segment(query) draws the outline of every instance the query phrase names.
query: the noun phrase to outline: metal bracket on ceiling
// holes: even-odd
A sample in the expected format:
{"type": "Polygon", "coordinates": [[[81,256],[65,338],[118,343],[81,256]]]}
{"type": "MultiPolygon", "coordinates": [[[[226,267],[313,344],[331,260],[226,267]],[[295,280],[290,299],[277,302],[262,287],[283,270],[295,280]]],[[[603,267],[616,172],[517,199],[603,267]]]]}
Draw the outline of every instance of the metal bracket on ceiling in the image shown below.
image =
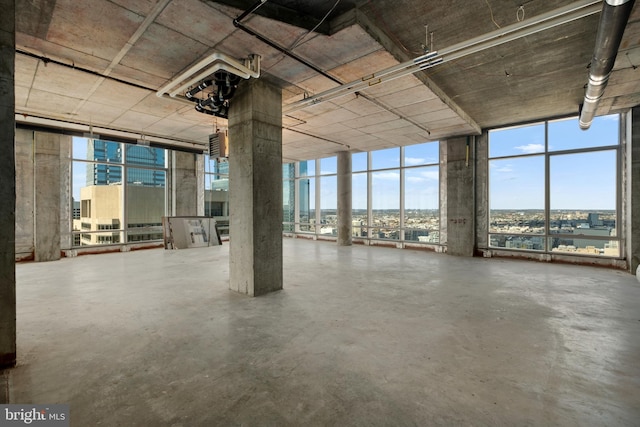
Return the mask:
{"type": "Polygon", "coordinates": [[[189,87],[204,80],[218,71],[223,70],[235,75],[243,79],[256,78],[260,77],[260,55],[252,54],[243,60],[238,60],[222,53],[213,53],[192,66],[177,76],[156,92],[157,97],[161,97],[168,93],[172,98],[189,87]]]}

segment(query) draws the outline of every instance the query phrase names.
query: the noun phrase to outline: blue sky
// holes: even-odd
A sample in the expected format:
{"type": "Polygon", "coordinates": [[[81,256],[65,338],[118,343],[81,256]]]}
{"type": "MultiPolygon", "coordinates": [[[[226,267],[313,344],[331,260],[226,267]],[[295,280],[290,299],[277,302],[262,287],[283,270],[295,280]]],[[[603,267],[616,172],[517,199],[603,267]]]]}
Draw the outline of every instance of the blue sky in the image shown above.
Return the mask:
{"type": "MultiPolygon", "coordinates": [[[[490,157],[525,155],[529,156],[489,160],[490,198],[490,209],[544,209],[545,189],[545,133],[545,124],[532,125],[495,131],[490,132],[489,153],[490,157]]],[[[550,209],[601,210],[613,210],[616,206],[616,175],[617,171],[615,150],[602,151],[574,154],[559,154],[549,156],[550,209]]],[[[577,119],[567,119],[548,122],[548,149],[550,154],[560,151],[614,145],[618,143],[619,116],[614,115],[595,118],[590,130],[583,131],[579,128],[577,119]]]]}

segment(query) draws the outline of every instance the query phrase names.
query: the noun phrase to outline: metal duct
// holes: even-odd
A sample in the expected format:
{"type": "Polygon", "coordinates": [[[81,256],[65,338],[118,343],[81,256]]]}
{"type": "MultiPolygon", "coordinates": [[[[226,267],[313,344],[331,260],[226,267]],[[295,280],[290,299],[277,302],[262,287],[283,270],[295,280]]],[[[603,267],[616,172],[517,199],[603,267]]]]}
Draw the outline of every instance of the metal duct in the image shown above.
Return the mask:
{"type": "Polygon", "coordinates": [[[579,124],[581,129],[586,130],[590,127],[600,100],[603,94],[613,67],[626,25],[633,7],[635,0],[605,0],[603,6],[600,18],[593,57],[590,64],[589,80],[580,114],[579,124]]]}

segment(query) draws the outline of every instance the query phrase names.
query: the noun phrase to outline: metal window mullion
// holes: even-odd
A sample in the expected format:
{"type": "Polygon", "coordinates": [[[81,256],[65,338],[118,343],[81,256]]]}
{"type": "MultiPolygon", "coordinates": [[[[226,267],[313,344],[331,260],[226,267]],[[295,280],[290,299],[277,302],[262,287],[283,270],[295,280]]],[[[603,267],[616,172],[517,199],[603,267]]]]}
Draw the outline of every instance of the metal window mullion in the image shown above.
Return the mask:
{"type": "Polygon", "coordinates": [[[299,188],[300,182],[299,174],[300,168],[300,162],[294,162],[294,178],[293,182],[294,186],[294,233],[300,232],[300,202],[299,198],[300,192],[299,188]]]}
{"type": "Polygon", "coordinates": [[[320,192],[321,188],[320,175],[320,163],[321,163],[320,159],[315,159],[315,220],[315,235],[319,234],[320,219],[321,217],[320,213],[321,209],[321,201],[320,192]]]}
{"type": "Polygon", "coordinates": [[[405,208],[405,171],[404,167],[405,163],[404,158],[404,148],[402,145],[400,148],[400,172],[399,195],[399,212],[400,216],[399,221],[399,228],[398,232],[401,234],[398,236],[400,242],[404,242],[405,238],[405,234],[404,230],[405,226],[405,214],[404,216],[405,208]]]}
{"type": "Polygon", "coordinates": [[[370,241],[371,239],[372,215],[372,173],[371,169],[372,159],[372,154],[370,150],[367,153],[367,200],[367,240],[370,241]]]}
{"type": "Polygon", "coordinates": [[[128,240],[128,216],[127,195],[127,183],[128,169],[126,161],[126,156],[123,156],[122,171],[122,184],[123,188],[121,205],[123,210],[122,214],[123,222],[122,226],[123,232],[122,236],[123,240],[122,244],[126,244],[128,240]]]}
{"type": "Polygon", "coordinates": [[[544,153],[545,159],[545,200],[544,205],[545,227],[544,231],[545,239],[545,248],[544,252],[551,252],[552,247],[551,249],[550,224],[550,158],[548,142],[548,134],[549,122],[545,120],[545,149],[544,153]]]}

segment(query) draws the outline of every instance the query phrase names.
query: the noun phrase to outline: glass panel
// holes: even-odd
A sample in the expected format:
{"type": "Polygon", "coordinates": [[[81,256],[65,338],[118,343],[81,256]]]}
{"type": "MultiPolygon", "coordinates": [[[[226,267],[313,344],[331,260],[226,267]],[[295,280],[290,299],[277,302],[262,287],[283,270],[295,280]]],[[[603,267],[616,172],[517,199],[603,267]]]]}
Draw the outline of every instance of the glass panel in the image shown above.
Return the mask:
{"type": "Polygon", "coordinates": [[[303,161],[299,162],[299,176],[315,176],[315,160],[309,160],[307,161],[303,161]]]}
{"type": "Polygon", "coordinates": [[[494,234],[489,235],[490,246],[493,247],[513,249],[543,251],[545,248],[545,237],[541,236],[534,236],[530,235],[526,236],[520,235],[494,234]]]}
{"type": "Polygon", "coordinates": [[[229,173],[229,164],[227,160],[225,158],[224,160],[220,159],[216,159],[213,161],[214,167],[213,171],[221,175],[228,175],[229,173]]]}
{"type": "Polygon", "coordinates": [[[544,156],[535,156],[531,157],[515,158],[489,161],[489,198],[490,218],[489,233],[526,233],[543,234],[545,227],[545,171],[544,156]]]}
{"type": "MultiPolygon", "coordinates": [[[[283,231],[287,232],[291,232],[295,231],[294,222],[295,224],[295,181],[292,179],[283,179],[283,231]]],[[[293,177],[293,164],[283,165],[283,175],[285,175],[293,177]]]]}
{"type": "Polygon", "coordinates": [[[366,227],[368,223],[367,200],[367,173],[352,173],[352,225],[353,223],[352,234],[355,237],[367,237],[368,233],[366,227]]]}
{"type": "Polygon", "coordinates": [[[362,171],[366,171],[367,169],[367,165],[368,153],[364,152],[360,153],[353,153],[352,156],[352,171],[355,172],[362,171]]]}
{"type": "Polygon", "coordinates": [[[620,257],[619,240],[579,239],[563,237],[550,237],[551,252],[560,253],[590,255],[594,255],[616,257],[620,257]]]}
{"type": "Polygon", "coordinates": [[[324,158],[320,160],[320,174],[323,175],[329,174],[333,174],[337,173],[337,157],[333,156],[335,157],[325,158],[324,158]]]}
{"type": "Polygon", "coordinates": [[[405,192],[404,196],[405,206],[405,240],[435,243],[439,241],[439,166],[431,166],[429,167],[422,167],[405,169],[405,192]]]}
{"type": "Polygon", "coordinates": [[[300,224],[300,231],[315,231],[315,178],[298,179],[299,191],[299,200],[300,224]]]}
{"type": "Polygon", "coordinates": [[[320,234],[337,236],[337,231],[336,227],[337,219],[337,177],[333,176],[329,176],[320,178],[320,207],[321,223],[320,234]]]}
{"type": "Polygon", "coordinates": [[[215,218],[217,227],[221,235],[229,235],[229,203],[228,180],[227,176],[216,175],[212,174],[206,174],[206,183],[208,183],[204,196],[204,216],[215,218]]]}
{"type": "Polygon", "coordinates": [[[618,145],[619,141],[619,115],[595,117],[589,129],[585,131],[580,129],[578,118],[567,119],[549,122],[549,151],[565,150],[574,149],[603,146],[618,145]]]}
{"type": "Polygon", "coordinates": [[[294,163],[284,163],[282,166],[282,174],[283,180],[290,179],[294,179],[295,171],[294,163]]]}
{"type": "Polygon", "coordinates": [[[166,172],[158,170],[135,168],[127,168],[127,184],[126,201],[128,242],[133,242],[162,239],[162,217],[165,213],[165,194],[166,172]]]}
{"type": "Polygon", "coordinates": [[[398,239],[400,192],[400,175],[399,170],[390,170],[392,171],[376,172],[372,173],[372,224],[375,228],[372,231],[372,237],[389,238],[398,239]]]}
{"type": "Polygon", "coordinates": [[[73,150],[72,154],[75,159],[91,160],[109,163],[122,163],[123,159],[122,154],[122,144],[116,142],[100,140],[95,140],[84,138],[73,138],[73,150]]]}
{"type": "Polygon", "coordinates": [[[146,146],[125,144],[126,157],[125,161],[128,165],[147,166],[162,168],[166,167],[165,161],[166,155],[166,150],[164,149],[146,146]]]}
{"type": "Polygon", "coordinates": [[[400,166],[400,151],[399,147],[395,148],[391,148],[372,152],[372,164],[371,169],[377,169],[396,168],[400,166]]]}
{"type": "Polygon", "coordinates": [[[604,151],[550,156],[550,233],[616,236],[616,150],[611,150],[604,151]]]}
{"type": "Polygon", "coordinates": [[[73,218],[72,225],[73,234],[74,246],[79,246],[118,243],[121,241],[119,232],[99,233],[93,233],[102,230],[121,230],[123,225],[122,190],[121,180],[122,174],[122,167],[109,164],[82,162],[75,161],[72,165],[73,170],[72,193],[73,218]]]}
{"type": "Polygon", "coordinates": [[[541,153],[545,151],[545,127],[543,122],[539,124],[495,130],[489,131],[489,158],[497,157],[537,153],[541,153]]]}
{"type": "Polygon", "coordinates": [[[429,164],[439,164],[439,142],[435,141],[436,142],[431,142],[404,147],[404,166],[411,166],[429,164]]]}

